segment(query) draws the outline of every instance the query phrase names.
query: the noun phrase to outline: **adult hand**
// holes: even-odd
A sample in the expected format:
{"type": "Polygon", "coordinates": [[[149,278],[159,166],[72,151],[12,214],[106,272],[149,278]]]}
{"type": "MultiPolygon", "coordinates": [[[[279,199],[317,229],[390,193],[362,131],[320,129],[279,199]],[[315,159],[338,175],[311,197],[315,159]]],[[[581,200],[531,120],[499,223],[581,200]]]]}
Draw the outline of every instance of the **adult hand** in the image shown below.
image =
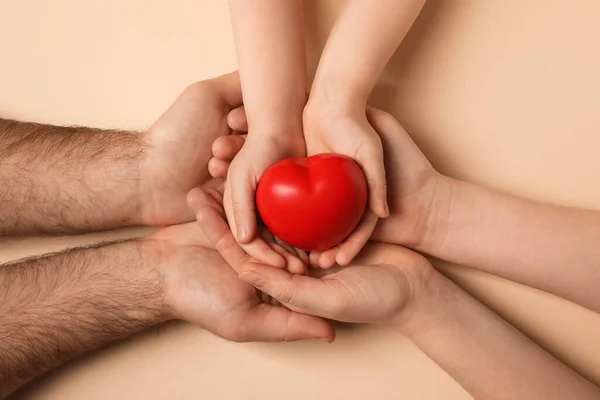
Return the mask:
{"type": "Polygon", "coordinates": [[[220,234],[218,228],[224,228],[229,234],[229,241],[225,240],[218,242],[218,247],[222,250],[240,250],[228,252],[228,263],[212,247],[211,242],[203,233],[196,222],[161,229],[145,240],[152,241],[155,252],[151,259],[158,259],[164,287],[164,301],[171,317],[186,320],[229,340],[240,342],[251,341],[290,341],[311,338],[332,341],[334,337],[333,330],[329,323],[319,318],[294,312],[286,308],[262,301],[267,299],[251,285],[240,280],[229,264],[236,265],[247,263],[250,259],[248,255],[238,247],[226,225],[217,226],[217,231],[207,230],[210,237],[220,234]]]}
{"type": "MultiPolygon", "coordinates": [[[[382,140],[387,177],[390,214],[388,218],[379,220],[371,238],[373,240],[400,245],[419,250],[435,246],[434,242],[442,240],[443,232],[437,232],[442,225],[436,222],[446,214],[449,207],[451,191],[448,179],[436,171],[416,145],[409,135],[393,116],[383,111],[367,107],[366,119],[382,140]]],[[[311,263],[327,268],[339,260],[339,253],[336,259],[336,248],[322,253],[311,253],[311,263]]]]}
{"type": "Polygon", "coordinates": [[[210,146],[216,138],[231,133],[227,123],[228,112],[242,103],[242,98],[238,72],[234,73],[195,83],[189,86],[144,136],[146,146],[143,151],[144,160],[141,166],[142,171],[141,190],[143,222],[149,225],[167,225],[191,221],[195,218],[186,203],[186,196],[190,189],[203,185],[211,186],[215,184],[208,171],[207,166],[212,155],[210,146]]]}
{"type": "Polygon", "coordinates": [[[388,180],[388,187],[390,203],[390,217],[379,221],[372,238],[378,241],[397,244],[419,250],[437,239],[444,232],[437,232],[439,219],[446,213],[449,207],[450,197],[448,178],[437,172],[419,149],[406,131],[393,116],[388,113],[372,108],[367,108],[367,114],[368,120],[380,136],[383,144],[388,180]]]}
{"type": "Polygon", "coordinates": [[[383,244],[372,244],[366,247],[352,264],[339,270],[312,270],[318,277],[294,274],[258,262],[248,257],[236,242],[224,219],[223,212],[218,202],[201,189],[194,189],[189,195],[189,204],[195,211],[200,225],[206,234],[209,241],[223,254],[227,254],[226,260],[242,279],[257,287],[263,287],[265,293],[292,310],[303,313],[348,322],[362,322],[379,323],[392,322],[402,323],[409,317],[420,302],[420,296],[429,278],[435,271],[431,265],[424,257],[401,247],[383,244]]]}
{"type": "Polygon", "coordinates": [[[297,312],[345,322],[392,324],[399,328],[405,325],[417,310],[430,276],[436,273],[432,266],[424,257],[404,248],[392,245],[371,243],[366,246],[350,265],[325,271],[313,270],[313,276],[291,274],[286,271],[263,265],[248,263],[239,269],[239,277],[272,297],[283,305],[297,312]]]}

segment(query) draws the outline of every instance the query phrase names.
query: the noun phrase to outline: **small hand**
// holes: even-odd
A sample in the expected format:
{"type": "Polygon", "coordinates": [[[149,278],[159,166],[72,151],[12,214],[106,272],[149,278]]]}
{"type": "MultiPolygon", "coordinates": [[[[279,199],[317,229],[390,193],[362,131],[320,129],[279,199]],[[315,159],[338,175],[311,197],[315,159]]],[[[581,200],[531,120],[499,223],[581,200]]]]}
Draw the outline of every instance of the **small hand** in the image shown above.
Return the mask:
{"type": "Polygon", "coordinates": [[[153,242],[157,250],[154,256],[159,259],[164,283],[165,302],[173,318],[186,320],[229,340],[241,342],[250,341],[290,341],[311,338],[332,341],[334,336],[333,330],[329,323],[319,318],[300,314],[264,301],[266,296],[238,278],[236,273],[228,263],[235,266],[252,261],[238,246],[223,220],[223,225],[219,225],[216,230],[208,229],[212,238],[224,229],[229,235],[226,240],[221,240],[218,244],[219,249],[228,253],[228,262],[221,257],[218,252],[206,246],[211,246],[211,241],[205,237],[197,222],[163,228],[147,239],[153,242]]]}
{"type": "MultiPolygon", "coordinates": [[[[277,136],[256,136],[248,135],[243,138],[238,135],[225,136],[217,139],[213,145],[214,158],[209,161],[209,170],[214,177],[222,177],[227,176],[223,204],[232,232],[245,251],[253,257],[271,265],[282,267],[287,266],[283,256],[258,235],[256,235],[258,228],[256,220],[255,195],[258,182],[266,169],[276,162],[289,157],[303,157],[305,153],[304,141],[301,134],[287,135],[284,140],[277,136]]],[[[228,119],[231,129],[235,131],[247,131],[248,128],[242,108],[231,112],[228,119]],[[243,119],[239,119],[241,113],[243,119]]],[[[289,270],[296,273],[305,273],[305,264],[295,262],[287,265],[289,270]]]]}
{"type": "Polygon", "coordinates": [[[212,184],[211,177],[206,168],[212,155],[210,146],[217,137],[229,134],[231,130],[227,124],[227,116],[230,110],[240,105],[242,100],[239,76],[236,72],[190,85],[144,136],[146,142],[141,182],[142,211],[144,222],[149,225],[169,225],[193,220],[194,216],[186,203],[186,196],[189,190],[197,186],[212,184]]]}
{"type": "MultiPolygon", "coordinates": [[[[337,260],[338,264],[344,265],[348,264],[351,260],[361,249],[370,237],[377,222],[377,216],[372,212],[367,210],[359,224],[353,233],[348,236],[343,243],[323,253],[319,253],[315,252],[311,253],[311,259],[315,260],[319,260],[322,267],[328,268],[334,265],[337,260]],[[336,255],[339,249],[339,254],[336,260],[336,255]]],[[[215,157],[209,161],[209,169],[213,177],[225,177],[231,164],[231,161],[242,148],[247,137],[246,135],[228,135],[216,139],[213,145],[213,153],[215,157]]],[[[247,131],[248,127],[245,113],[243,108],[238,108],[231,111],[228,117],[228,122],[232,130],[239,133],[247,131]]]]}
{"type": "Polygon", "coordinates": [[[366,175],[369,192],[369,208],[359,225],[351,235],[341,244],[320,254],[315,253],[312,258],[317,259],[320,266],[326,268],[330,267],[335,263],[346,265],[352,260],[368,240],[375,227],[378,218],[386,218],[389,213],[387,201],[387,193],[383,151],[380,138],[370,125],[365,115],[365,109],[343,110],[327,103],[309,101],[304,111],[303,120],[308,155],[330,152],[339,153],[353,158],[363,169],[366,175]]]}

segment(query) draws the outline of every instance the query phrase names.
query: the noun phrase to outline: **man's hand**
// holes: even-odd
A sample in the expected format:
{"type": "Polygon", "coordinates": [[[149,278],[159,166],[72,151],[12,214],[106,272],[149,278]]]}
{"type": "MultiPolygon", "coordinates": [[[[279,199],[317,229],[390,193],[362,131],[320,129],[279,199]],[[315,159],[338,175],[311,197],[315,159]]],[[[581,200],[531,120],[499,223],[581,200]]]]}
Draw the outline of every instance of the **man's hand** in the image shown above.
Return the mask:
{"type": "MultiPolygon", "coordinates": [[[[240,280],[230,265],[215,251],[206,247],[212,246],[196,222],[164,228],[157,232],[149,239],[157,250],[164,279],[164,297],[173,317],[186,320],[229,340],[241,342],[250,341],[288,341],[313,338],[329,341],[333,341],[333,331],[330,325],[322,319],[294,312],[278,305],[272,305],[270,299],[258,292],[250,285],[240,280]]],[[[209,226],[206,232],[210,237],[219,236],[223,227],[229,235],[230,241],[216,241],[217,248],[228,256],[228,261],[234,266],[249,262],[250,257],[238,247],[226,224],[213,229],[209,226]]],[[[201,222],[203,217],[199,215],[201,222]]]]}
{"type": "Polygon", "coordinates": [[[144,136],[146,144],[142,166],[141,187],[142,209],[142,220],[147,225],[167,225],[192,221],[195,217],[186,204],[187,193],[194,187],[204,185],[213,186],[207,166],[212,155],[211,146],[216,137],[229,134],[231,130],[227,124],[227,116],[230,110],[242,104],[242,98],[239,77],[237,72],[195,83],[185,90],[174,103],[144,136]]]}

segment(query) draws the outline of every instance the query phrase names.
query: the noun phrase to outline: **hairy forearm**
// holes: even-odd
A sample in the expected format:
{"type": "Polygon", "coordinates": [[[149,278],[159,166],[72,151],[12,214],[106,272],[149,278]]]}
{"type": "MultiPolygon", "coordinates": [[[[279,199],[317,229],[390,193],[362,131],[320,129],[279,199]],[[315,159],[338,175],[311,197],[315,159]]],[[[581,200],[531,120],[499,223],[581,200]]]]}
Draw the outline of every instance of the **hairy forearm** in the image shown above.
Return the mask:
{"type": "Polygon", "coordinates": [[[57,234],[101,230],[137,224],[140,220],[140,201],[139,197],[140,163],[143,152],[142,135],[123,132],[77,127],[61,127],[0,119],[0,235],[57,234]]]}
{"type": "Polygon", "coordinates": [[[471,267],[555,294],[596,311],[600,312],[600,292],[596,289],[600,278],[600,212],[563,207],[535,202],[503,194],[468,183],[447,178],[442,184],[447,199],[445,209],[436,211],[437,238],[422,250],[436,257],[455,263],[471,267]]]}
{"type": "Polygon", "coordinates": [[[332,30],[320,61],[311,93],[311,100],[339,103],[343,105],[356,105],[364,107],[368,97],[387,63],[409,30],[424,4],[426,0],[381,0],[374,2],[359,0],[350,0],[332,30]]]}
{"type": "Polygon", "coordinates": [[[597,399],[600,395],[600,389],[569,368],[542,349],[516,329],[436,271],[428,284],[422,301],[412,319],[399,325],[399,329],[472,395],[475,399],[544,399],[597,399]]]}
{"type": "Polygon", "coordinates": [[[281,134],[301,134],[301,114],[306,101],[306,64],[303,10],[302,0],[230,0],[229,5],[242,86],[244,103],[251,136],[254,131],[281,134]]]}
{"type": "Polygon", "coordinates": [[[153,259],[150,245],[143,241],[131,241],[92,248],[78,249],[45,257],[0,266],[0,397],[6,396],[33,378],[58,365],[78,355],[162,321],[166,318],[162,289],[162,276],[153,259]]]}

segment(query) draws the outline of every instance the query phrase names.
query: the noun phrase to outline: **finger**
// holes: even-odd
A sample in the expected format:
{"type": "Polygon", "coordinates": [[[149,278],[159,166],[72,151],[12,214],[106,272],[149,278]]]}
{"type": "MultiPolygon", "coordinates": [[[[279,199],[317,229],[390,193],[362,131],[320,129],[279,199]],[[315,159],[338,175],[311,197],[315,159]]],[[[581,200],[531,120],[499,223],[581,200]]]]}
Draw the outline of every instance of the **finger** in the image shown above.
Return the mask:
{"type": "Polygon", "coordinates": [[[217,178],[226,178],[231,162],[223,160],[214,157],[209,160],[208,166],[208,170],[212,177],[217,178]]]}
{"type": "Polygon", "coordinates": [[[365,172],[369,193],[369,207],[375,214],[381,218],[386,218],[389,214],[389,209],[387,201],[387,190],[386,177],[383,154],[383,150],[379,139],[376,145],[357,156],[357,160],[365,172]]]}
{"type": "Polygon", "coordinates": [[[333,328],[330,323],[320,318],[295,312],[283,307],[264,304],[259,304],[247,313],[246,317],[242,320],[239,326],[241,337],[245,338],[249,341],[293,341],[314,338],[329,342],[333,341],[335,337],[335,333],[333,328]]]}
{"type": "Polygon", "coordinates": [[[361,250],[365,245],[371,236],[377,224],[378,218],[371,210],[367,210],[363,216],[360,222],[353,232],[351,233],[341,245],[340,248],[335,257],[335,262],[340,265],[348,265],[361,250]]]}
{"type": "Polygon", "coordinates": [[[219,93],[225,101],[230,107],[239,107],[242,103],[242,92],[241,88],[240,77],[238,71],[234,71],[234,72],[222,75],[216,78],[210,80],[209,82],[213,82],[215,86],[219,93]]]}
{"type": "Polygon", "coordinates": [[[309,255],[309,260],[308,264],[310,268],[320,268],[319,265],[319,260],[322,253],[323,252],[311,251],[309,255]]]}
{"type": "Polygon", "coordinates": [[[288,261],[286,257],[287,252],[282,251],[283,255],[279,253],[260,237],[255,237],[250,243],[241,245],[241,248],[251,257],[259,262],[278,268],[286,268],[288,261]]]}
{"type": "Polygon", "coordinates": [[[291,254],[297,257],[305,266],[306,268],[309,264],[309,257],[306,251],[296,248],[277,237],[273,235],[274,241],[276,243],[282,246],[291,254]]]}
{"type": "Polygon", "coordinates": [[[245,142],[247,135],[225,135],[219,137],[213,142],[212,147],[212,152],[214,157],[226,161],[231,161],[236,156],[243,146],[245,142]]]}
{"type": "Polygon", "coordinates": [[[290,245],[275,237],[275,244],[280,246],[288,255],[287,262],[288,260],[287,268],[289,272],[298,274],[302,274],[306,273],[308,261],[307,258],[306,253],[302,251],[297,249],[290,245]]]}
{"type": "Polygon", "coordinates": [[[248,124],[244,107],[243,106],[234,109],[230,111],[227,117],[227,122],[230,128],[235,131],[244,132],[248,132],[248,124]]]}
{"type": "Polygon", "coordinates": [[[340,307],[343,303],[343,299],[335,289],[334,285],[335,281],[330,279],[326,284],[324,280],[304,275],[292,274],[286,271],[259,264],[247,264],[240,270],[239,278],[254,286],[258,289],[266,293],[294,311],[326,318],[336,319],[340,307]]]}
{"type": "MultiPolygon", "coordinates": [[[[210,195],[215,201],[218,205],[222,205],[223,201],[223,195],[222,191],[216,188],[205,188],[206,193],[210,195]]],[[[224,211],[225,210],[221,207],[220,207],[223,212],[223,216],[225,220],[226,219],[224,211]]]]}
{"type": "MultiPolygon", "coordinates": [[[[250,256],[256,260],[280,268],[285,268],[286,264],[285,258],[271,248],[263,238],[261,235],[257,235],[247,244],[241,244],[242,249],[250,256]]],[[[225,207],[226,214],[229,224],[231,232],[237,232],[236,223],[233,217],[233,205],[231,199],[232,189],[231,180],[228,180],[223,203],[225,207]]]]}
{"type": "Polygon", "coordinates": [[[230,169],[230,175],[228,178],[230,189],[234,223],[236,227],[236,238],[240,244],[249,244],[256,235],[257,229],[255,202],[255,196],[257,181],[248,169],[238,169],[230,169]]]}
{"type": "Polygon", "coordinates": [[[324,269],[328,269],[334,266],[335,264],[336,256],[340,248],[339,245],[324,251],[321,255],[318,261],[318,264],[320,268],[324,269]]]}
{"type": "Polygon", "coordinates": [[[190,191],[187,199],[189,207],[194,211],[199,225],[207,239],[233,269],[237,271],[237,269],[249,260],[249,257],[237,243],[230,230],[226,222],[223,209],[215,201],[213,197],[204,190],[200,188],[195,188],[190,191]]]}
{"type": "Polygon", "coordinates": [[[281,255],[286,259],[286,267],[288,271],[292,273],[303,274],[306,272],[306,268],[303,262],[287,249],[280,245],[273,242],[270,246],[281,255]]]}

